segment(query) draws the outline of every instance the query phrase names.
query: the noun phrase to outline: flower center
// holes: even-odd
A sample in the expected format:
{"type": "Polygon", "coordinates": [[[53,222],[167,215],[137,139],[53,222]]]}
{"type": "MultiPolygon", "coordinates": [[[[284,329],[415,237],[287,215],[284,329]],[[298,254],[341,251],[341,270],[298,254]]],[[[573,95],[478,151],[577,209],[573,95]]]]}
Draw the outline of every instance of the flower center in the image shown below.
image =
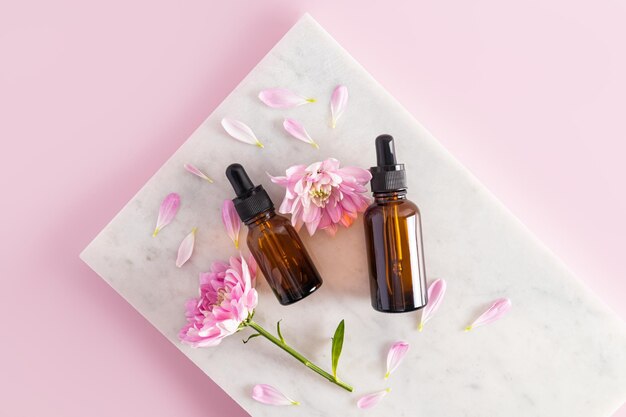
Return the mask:
{"type": "Polygon", "coordinates": [[[331,194],[331,193],[323,189],[315,188],[314,188],[309,191],[309,194],[312,200],[315,205],[322,208],[325,207],[326,203],[329,198],[331,194]]]}
{"type": "Polygon", "coordinates": [[[215,305],[219,306],[222,302],[224,299],[226,295],[226,291],[225,288],[221,287],[217,292],[217,298],[214,304],[215,305]]]}

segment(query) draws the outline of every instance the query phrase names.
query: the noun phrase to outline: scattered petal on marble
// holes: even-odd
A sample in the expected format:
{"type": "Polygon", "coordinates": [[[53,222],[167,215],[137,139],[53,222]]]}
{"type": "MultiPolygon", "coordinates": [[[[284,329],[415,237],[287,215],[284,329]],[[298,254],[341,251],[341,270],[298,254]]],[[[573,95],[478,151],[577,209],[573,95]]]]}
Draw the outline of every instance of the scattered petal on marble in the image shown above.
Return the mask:
{"type": "Polygon", "coordinates": [[[315,102],[315,99],[302,96],[295,93],[288,89],[282,88],[273,88],[267,89],[261,91],[258,96],[261,101],[268,106],[274,108],[284,109],[296,107],[305,104],[315,102]]]}
{"type": "Polygon", "coordinates": [[[226,132],[232,137],[237,140],[248,144],[255,145],[261,148],[264,147],[249,126],[240,121],[228,118],[223,118],[221,123],[226,132]]]}
{"type": "Polygon", "coordinates": [[[170,223],[174,218],[177,212],[180,205],[180,196],[176,193],[171,193],[164,199],[160,207],[157,222],[155,229],[153,233],[153,237],[157,236],[161,229],[170,223]]]}
{"type": "Polygon", "coordinates": [[[470,325],[465,328],[465,331],[469,331],[474,328],[482,326],[493,322],[499,319],[505,315],[510,309],[512,305],[510,299],[506,298],[500,298],[495,301],[490,308],[481,315],[470,325]]]}
{"type": "Polygon", "coordinates": [[[390,388],[385,388],[387,389],[370,394],[364,396],[359,399],[357,403],[357,407],[361,409],[367,409],[372,408],[378,404],[391,390],[390,388]]]}
{"type": "Polygon", "coordinates": [[[306,130],[301,123],[293,119],[287,118],[283,121],[283,126],[286,131],[295,138],[300,140],[313,146],[319,150],[319,145],[312,139],[306,130]]]}
{"type": "Polygon", "coordinates": [[[226,199],[228,200],[224,200],[222,208],[222,220],[228,235],[235,245],[235,248],[239,249],[239,236],[241,224],[240,218],[235,209],[234,204],[232,200],[226,199]]]}
{"type": "Polygon", "coordinates": [[[400,364],[404,358],[409,348],[409,343],[402,341],[398,341],[393,344],[389,350],[387,358],[387,371],[385,375],[385,379],[389,378],[390,374],[394,372],[400,364]]]}
{"type": "Polygon", "coordinates": [[[299,405],[300,403],[289,398],[282,393],[271,385],[263,384],[258,384],[253,387],[252,392],[252,398],[255,400],[264,404],[280,406],[291,405],[299,405]]]}
{"type": "Polygon", "coordinates": [[[439,307],[445,293],[447,284],[445,280],[441,279],[436,279],[438,280],[433,281],[428,288],[428,304],[424,307],[421,318],[418,328],[419,332],[423,330],[423,326],[430,320],[439,307]]]}
{"type": "Polygon", "coordinates": [[[209,183],[213,183],[213,180],[209,177],[203,172],[193,165],[186,163],[188,164],[184,164],[184,168],[189,172],[209,182],[209,183]]]}
{"type": "Polygon", "coordinates": [[[193,252],[195,243],[195,235],[197,230],[198,229],[194,227],[190,233],[184,238],[179,247],[176,262],[176,266],[179,268],[183,266],[190,258],[193,252]]]}
{"type": "Polygon", "coordinates": [[[331,99],[331,104],[332,124],[332,128],[336,128],[336,123],[343,113],[347,105],[348,97],[348,88],[344,85],[340,85],[335,88],[332,94],[331,99]]]}

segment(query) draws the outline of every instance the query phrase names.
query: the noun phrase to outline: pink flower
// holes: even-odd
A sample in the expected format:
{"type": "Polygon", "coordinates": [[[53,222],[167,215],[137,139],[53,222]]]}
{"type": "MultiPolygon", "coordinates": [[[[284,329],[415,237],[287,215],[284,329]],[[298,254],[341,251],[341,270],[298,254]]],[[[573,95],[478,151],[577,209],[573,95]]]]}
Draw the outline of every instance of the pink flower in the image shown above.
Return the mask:
{"type": "Polygon", "coordinates": [[[254,287],[254,283],[256,275],[256,263],[251,257],[246,261],[242,255],[238,257],[231,257],[228,263],[215,261],[211,267],[211,272],[200,273],[200,296],[189,300],[186,304],[186,316],[188,324],[180,332],[179,337],[181,341],[194,347],[217,346],[223,338],[235,333],[240,329],[240,325],[251,316],[258,301],[258,295],[254,287]]]}
{"type": "Polygon", "coordinates": [[[317,229],[322,229],[334,236],[339,223],[348,228],[357,217],[359,212],[363,212],[368,206],[370,202],[369,198],[363,194],[368,191],[365,186],[371,178],[371,174],[365,169],[354,167],[339,168],[340,162],[332,157],[324,161],[315,163],[308,166],[298,165],[288,168],[284,177],[270,177],[273,182],[286,188],[285,197],[279,209],[282,214],[291,213],[292,224],[298,229],[305,224],[310,235],[314,234],[317,229]]]}

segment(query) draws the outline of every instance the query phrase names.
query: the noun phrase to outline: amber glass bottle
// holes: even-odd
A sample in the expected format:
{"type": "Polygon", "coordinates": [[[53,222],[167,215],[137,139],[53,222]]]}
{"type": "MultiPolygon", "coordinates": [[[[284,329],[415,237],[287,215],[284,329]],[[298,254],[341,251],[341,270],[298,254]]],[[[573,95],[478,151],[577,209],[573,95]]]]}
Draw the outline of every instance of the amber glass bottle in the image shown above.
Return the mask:
{"type": "Polygon", "coordinates": [[[408,312],[424,307],[427,302],[427,294],[421,228],[421,219],[418,207],[406,198],[407,187],[404,164],[397,164],[393,139],[390,135],[381,135],[376,140],[377,166],[370,169],[372,175],[371,186],[375,201],[365,212],[364,219],[370,278],[371,302],[374,309],[383,312],[408,312]]]}
{"type": "Polygon", "coordinates": [[[238,197],[232,200],[241,219],[249,227],[246,241],[249,249],[275,295],[281,304],[286,305],[291,304],[302,299],[316,290],[322,285],[322,280],[317,270],[296,231],[288,219],[275,213],[274,206],[267,193],[261,185],[254,186],[241,164],[231,164],[225,172],[238,197]]]}

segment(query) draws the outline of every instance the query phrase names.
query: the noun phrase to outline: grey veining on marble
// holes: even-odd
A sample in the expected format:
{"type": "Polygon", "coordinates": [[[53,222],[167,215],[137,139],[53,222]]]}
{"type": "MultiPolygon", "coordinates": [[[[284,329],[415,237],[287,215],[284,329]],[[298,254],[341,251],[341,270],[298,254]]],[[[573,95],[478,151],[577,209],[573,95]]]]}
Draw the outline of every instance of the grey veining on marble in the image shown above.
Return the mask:
{"type": "Polygon", "coordinates": [[[80,255],[89,265],[252,416],[411,416],[450,417],[532,416],[607,417],[626,400],[626,325],[613,314],[547,249],[308,15],[294,26],[80,255]],[[318,293],[289,307],[280,306],[261,277],[257,282],[261,297],[255,320],[271,329],[280,318],[285,339],[323,367],[330,368],[330,337],[341,318],[347,322],[344,352],[339,365],[340,376],[357,388],[352,395],[325,381],[260,337],[244,346],[241,341],[249,329],[226,340],[218,348],[192,349],[178,343],[177,334],[184,322],[184,301],[196,295],[198,273],[209,269],[210,263],[236,253],[221,225],[220,205],[233,195],[222,172],[230,162],[242,162],[255,182],[263,182],[278,207],[283,190],[269,182],[265,173],[282,174],[287,166],[335,157],[345,165],[371,166],[375,160],[373,138],[383,132],[396,137],[399,159],[407,165],[410,197],[422,210],[427,273],[431,280],[440,277],[448,280],[448,292],[440,309],[421,334],[416,331],[418,314],[386,315],[371,309],[361,218],[351,229],[340,229],[335,239],[320,233],[311,238],[301,233],[325,281],[318,293]],[[318,102],[289,110],[268,109],[256,97],[260,89],[271,87],[285,87],[316,98],[318,102]],[[513,309],[505,319],[466,334],[462,329],[497,296],[511,297],[513,309]],[[262,406],[250,399],[251,386],[264,382],[283,389],[287,395],[303,403],[298,409],[262,406]],[[230,139],[219,124],[226,115],[249,124],[266,146],[263,150],[230,139]],[[174,190],[181,195],[182,204],[176,220],[162,230],[156,239],[151,237],[161,199],[174,190]],[[407,360],[387,382],[383,381],[386,348],[400,338],[412,344],[407,360]],[[334,130],[329,127],[329,98],[336,84],[346,84],[350,92],[349,106],[334,130]],[[320,146],[319,150],[287,136],[280,125],[285,115],[300,120],[320,146]],[[179,242],[196,225],[198,229],[196,250],[189,263],[179,269],[174,265],[179,242]],[[362,394],[389,386],[393,390],[377,408],[367,411],[356,409],[356,399],[362,394]],[[183,170],[183,163],[194,163],[217,181],[210,185],[183,170]]]}

